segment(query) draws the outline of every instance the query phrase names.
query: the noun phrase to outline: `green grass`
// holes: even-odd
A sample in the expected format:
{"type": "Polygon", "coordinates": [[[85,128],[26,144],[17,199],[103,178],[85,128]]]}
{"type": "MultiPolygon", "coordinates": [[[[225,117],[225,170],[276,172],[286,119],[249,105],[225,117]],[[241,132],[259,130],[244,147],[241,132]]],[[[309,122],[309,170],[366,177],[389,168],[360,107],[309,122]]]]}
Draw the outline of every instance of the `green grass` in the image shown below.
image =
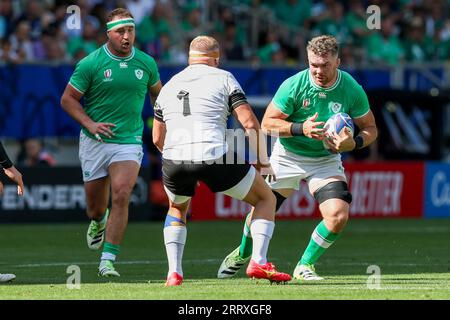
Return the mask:
{"type": "MultiPolygon", "coordinates": [[[[242,221],[218,222],[189,222],[188,235],[183,264],[185,281],[181,287],[163,287],[167,269],[167,264],[162,234],[162,223],[133,223],[129,225],[118,263],[116,267],[122,276],[112,280],[97,277],[99,253],[88,250],[85,243],[85,232],[88,224],[0,225],[0,272],[14,272],[18,277],[13,283],[0,285],[0,299],[144,299],[161,300],[186,299],[213,300],[217,299],[288,300],[311,299],[450,299],[450,220],[389,219],[385,220],[351,220],[342,236],[325,254],[317,264],[316,271],[327,280],[316,283],[301,283],[295,280],[286,285],[271,285],[266,281],[254,281],[247,278],[243,269],[236,278],[223,280],[216,279],[217,270],[224,256],[238,245],[241,235],[242,221]],[[66,287],[67,278],[71,275],[66,272],[68,265],[78,265],[81,269],[81,290],[71,290],[66,287]],[[381,280],[380,289],[368,289],[367,284],[369,275],[366,270],[372,264],[381,268],[381,280]]],[[[318,220],[300,220],[296,221],[278,221],[269,251],[269,257],[279,270],[291,273],[308,242],[310,235],[318,220]]]]}

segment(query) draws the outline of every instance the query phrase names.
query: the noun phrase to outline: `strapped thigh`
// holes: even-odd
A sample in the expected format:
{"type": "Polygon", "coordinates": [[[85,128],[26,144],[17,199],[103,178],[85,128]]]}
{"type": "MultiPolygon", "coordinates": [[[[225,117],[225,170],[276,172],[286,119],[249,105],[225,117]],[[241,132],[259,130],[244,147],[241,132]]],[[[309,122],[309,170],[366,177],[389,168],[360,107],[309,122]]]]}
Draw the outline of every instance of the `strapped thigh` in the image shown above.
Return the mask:
{"type": "Polygon", "coordinates": [[[345,201],[350,204],[352,201],[352,196],[345,181],[332,181],[314,192],[314,196],[317,201],[320,204],[325,201],[329,199],[340,199],[345,201]]]}

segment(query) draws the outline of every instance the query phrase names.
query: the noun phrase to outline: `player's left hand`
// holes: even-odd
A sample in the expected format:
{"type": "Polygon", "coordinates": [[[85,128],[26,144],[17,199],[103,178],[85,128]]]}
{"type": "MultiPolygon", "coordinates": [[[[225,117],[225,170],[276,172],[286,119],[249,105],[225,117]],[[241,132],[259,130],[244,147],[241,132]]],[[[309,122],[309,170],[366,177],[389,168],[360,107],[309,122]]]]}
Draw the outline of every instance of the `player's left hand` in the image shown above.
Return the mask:
{"type": "Polygon", "coordinates": [[[355,148],[355,142],[352,135],[350,131],[347,127],[344,127],[339,134],[334,133],[330,136],[325,139],[325,142],[333,153],[341,153],[351,151],[355,148]]]}
{"type": "Polygon", "coordinates": [[[17,184],[17,194],[21,196],[23,195],[24,190],[24,186],[22,178],[22,174],[13,166],[12,167],[5,169],[6,168],[3,169],[6,175],[13,181],[17,184]]]}

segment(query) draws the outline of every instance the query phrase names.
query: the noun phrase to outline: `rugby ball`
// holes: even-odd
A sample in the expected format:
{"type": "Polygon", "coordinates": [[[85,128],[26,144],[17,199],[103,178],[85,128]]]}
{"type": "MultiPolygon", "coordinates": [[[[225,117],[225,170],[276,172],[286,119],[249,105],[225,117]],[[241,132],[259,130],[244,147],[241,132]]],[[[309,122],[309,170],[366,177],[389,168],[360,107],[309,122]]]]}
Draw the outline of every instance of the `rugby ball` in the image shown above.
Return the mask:
{"type": "MultiPolygon", "coordinates": [[[[352,137],[354,133],[354,125],[353,121],[349,115],[345,113],[337,113],[330,117],[326,122],[323,128],[324,130],[325,138],[331,137],[333,133],[335,133],[339,134],[344,127],[347,127],[349,130],[352,137]]],[[[328,147],[327,144],[323,141],[324,146],[328,151],[328,147]]]]}

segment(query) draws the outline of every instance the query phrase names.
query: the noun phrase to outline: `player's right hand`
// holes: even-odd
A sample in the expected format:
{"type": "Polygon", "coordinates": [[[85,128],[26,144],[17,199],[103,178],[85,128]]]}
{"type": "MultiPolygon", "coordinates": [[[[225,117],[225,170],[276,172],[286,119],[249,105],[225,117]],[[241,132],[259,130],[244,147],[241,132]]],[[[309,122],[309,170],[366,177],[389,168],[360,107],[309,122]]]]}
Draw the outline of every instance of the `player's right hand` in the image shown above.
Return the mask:
{"type": "Polygon", "coordinates": [[[268,182],[274,182],[276,181],[276,177],[273,169],[270,164],[264,165],[256,164],[255,166],[257,171],[264,177],[264,179],[268,178],[268,182]]]}
{"type": "Polygon", "coordinates": [[[109,138],[113,137],[115,135],[112,130],[116,125],[112,123],[107,123],[103,122],[95,123],[95,122],[88,128],[87,128],[90,133],[96,137],[96,138],[99,142],[103,142],[102,136],[109,138]]]}
{"type": "Polygon", "coordinates": [[[318,140],[323,140],[324,138],[324,132],[323,128],[324,122],[318,122],[314,121],[318,118],[318,113],[316,112],[313,116],[307,119],[303,124],[303,131],[304,135],[310,138],[318,140]],[[322,126],[319,128],[317,127],[322,126]]]}

